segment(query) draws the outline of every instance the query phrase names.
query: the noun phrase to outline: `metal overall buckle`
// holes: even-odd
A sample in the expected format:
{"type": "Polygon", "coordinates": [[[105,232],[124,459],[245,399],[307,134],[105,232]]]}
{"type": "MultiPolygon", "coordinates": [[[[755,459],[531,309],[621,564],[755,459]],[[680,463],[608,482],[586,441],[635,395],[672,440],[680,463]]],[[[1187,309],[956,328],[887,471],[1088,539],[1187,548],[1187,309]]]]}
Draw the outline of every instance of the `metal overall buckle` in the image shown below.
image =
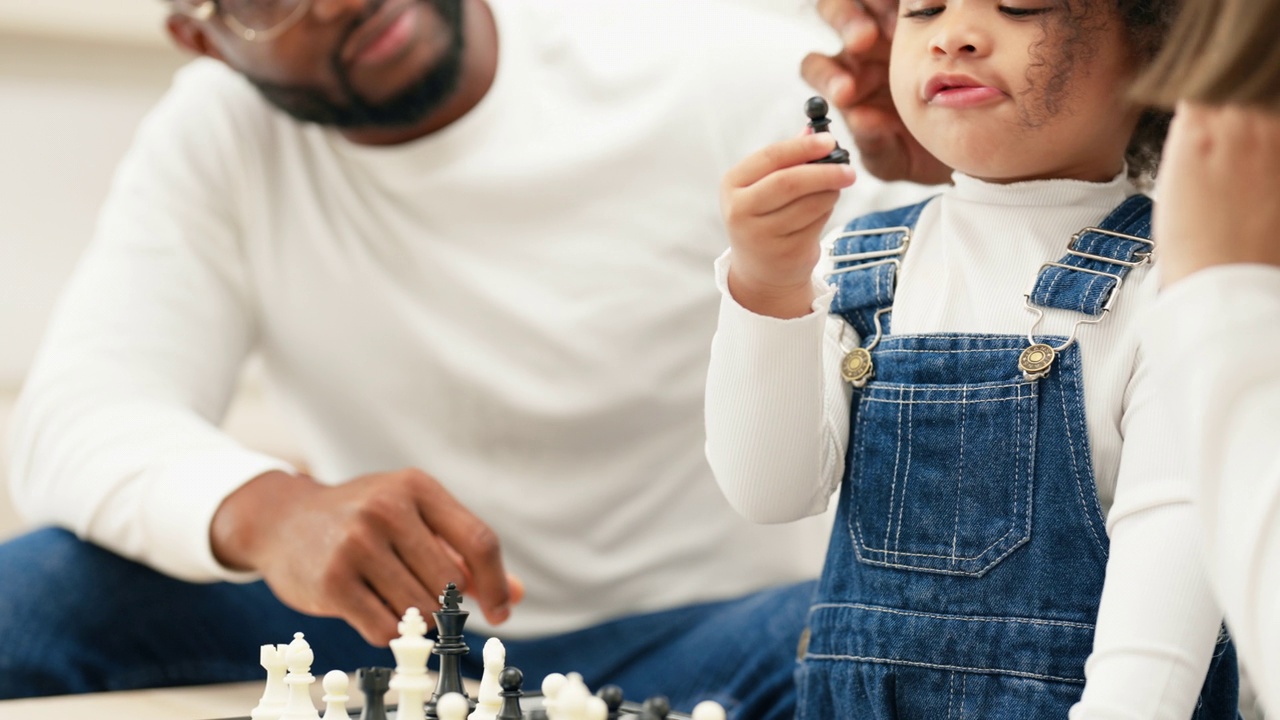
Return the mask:
{"type": "MultiPolygon", "coordinates": [[[[894,285],[901,270],[901,257],[906,251],[911,241],[911,228],[904,226],[887,227],[843,232],[835,237],[835,241],[852,237],[901,233],[901,242],[897,247],[881,250],[830,256],[833,264],[847,262],[856,264],[835,269],[823,275],[825,281],[836,275],[886,265],[894,266],[894,285]]],[[[891,307],[878,309],[874,315],[875,335],[866,346],[857,346],[845,351],[841,364],[841,377],[855,388],[864,388],[874,375],[875,368],[871,353],[883,337],[882,316],[891,311],[891,307]]],[[[846,325],[841,327],[840,349],[845,350],[843,341],[846,325]]]]}

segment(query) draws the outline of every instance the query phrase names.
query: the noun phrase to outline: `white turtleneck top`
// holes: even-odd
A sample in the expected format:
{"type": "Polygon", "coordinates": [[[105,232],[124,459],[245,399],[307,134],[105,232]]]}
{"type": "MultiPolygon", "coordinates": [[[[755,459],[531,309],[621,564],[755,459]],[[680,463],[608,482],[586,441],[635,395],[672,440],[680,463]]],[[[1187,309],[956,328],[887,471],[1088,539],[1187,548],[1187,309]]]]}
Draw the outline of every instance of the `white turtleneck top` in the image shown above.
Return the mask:
{"type": "MultiPolygon", "coordinates": [[[[1150,265],[1129,274],[1110,314],[1100,324],[1082,326],[1077,334],[1082,353],[1087,424],[1099,497],[1106,512],[1111,548],[1093,652],[1086,666],[1087,687],[1071,718],[1188,718],[1194,708],[1221,622],[1200,557],[1200,542],[1185,480],[1184,444],[1164,416],[1139,343],[1138,318],[1156,296],[1157,284],[1150,265]]],[[[740,513],[760,523],[788,522],[824,512],[842,476],[849,429],[850,395],[839,373],[841,331],[847,348],[856,338],[855,330],[827,312],[834,293],[820,279],[829,266],[821,264],[814,273],[818,297],[809,316],[785,320],[755,315],[734,302],[726,282],[731,252],[716,262],[722,301],[708,378],[706,406],[708,459],[724,494],[740,513]]],[[[1107,183],[1054,180],[998,185],[957,174],[954,185],[924,209],[902,268],[893,306],[894,334],[975,332],[1026,335],[1033,319],[1022,298],[1043,262],[1061,259],[1072,233],[1099,222],[1136,188],[1122,176],[1107,183]]],[[[1050,311],[1036,333],[1068,335],[1079,314],[1050,311]]]]}

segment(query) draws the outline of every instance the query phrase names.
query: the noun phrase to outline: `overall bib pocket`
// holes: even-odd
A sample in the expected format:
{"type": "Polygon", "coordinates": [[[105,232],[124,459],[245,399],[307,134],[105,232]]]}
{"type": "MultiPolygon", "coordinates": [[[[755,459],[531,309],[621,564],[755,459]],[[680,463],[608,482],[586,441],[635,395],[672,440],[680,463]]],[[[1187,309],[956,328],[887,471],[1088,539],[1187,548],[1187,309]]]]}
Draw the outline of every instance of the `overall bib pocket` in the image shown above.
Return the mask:
{"type": "Polygon", "coordinates": [[[847,516],[857,560],[870,565],[975,577],[983,575],[1031,537],[1032,497],[1037,429],[1038,383],[1013,381],[959,385],[908,385],[873,382],[855,394],[856,417],[845,477],[854,504],[847,516]]]}

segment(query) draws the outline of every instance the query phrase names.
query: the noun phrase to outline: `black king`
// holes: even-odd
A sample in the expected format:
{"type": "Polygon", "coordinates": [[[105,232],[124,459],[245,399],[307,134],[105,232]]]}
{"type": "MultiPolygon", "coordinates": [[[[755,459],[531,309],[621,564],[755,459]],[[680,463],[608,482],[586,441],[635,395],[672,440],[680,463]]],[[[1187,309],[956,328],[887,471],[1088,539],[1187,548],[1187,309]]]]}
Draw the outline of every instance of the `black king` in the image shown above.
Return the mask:
{"type": "Polygon", "coordinates": [[[463,684],[460,664],[461,656],[470,651],[463,641],[463,631],[469,612],[460,609],[462,595],[453,583],[449,583],[439,599],[442,609],[433,613],[438,633],[438,639],[432,652],[440,657],[437,686],[426,707],[426,717],[432,720],[438,720],[436,706],[441,697],[450,692],[458,693],[467,699],[474,711],[475,703],[467,694],[463,684]]]}

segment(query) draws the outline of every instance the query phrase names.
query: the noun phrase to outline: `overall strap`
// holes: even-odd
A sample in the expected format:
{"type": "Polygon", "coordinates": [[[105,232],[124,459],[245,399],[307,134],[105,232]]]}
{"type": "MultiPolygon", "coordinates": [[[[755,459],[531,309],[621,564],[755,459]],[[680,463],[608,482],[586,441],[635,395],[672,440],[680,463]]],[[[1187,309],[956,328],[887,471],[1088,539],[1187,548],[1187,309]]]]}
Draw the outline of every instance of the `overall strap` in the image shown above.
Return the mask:
{"type": "MultiPolygon", "coordinates": [[[[933,197],[914,205],[865,215],[851,221],[835,239],[831,251],[834,268],[827,276],[827,282],[837,290],[829,311],[841,316],[855,328],[864,343],[878,335],[876,314],[892,307],[901,258],[908,246],[922,210],[933,197]]],[[[889,331],[887,314],[879,320],[880,330],[886,335],[889,331]]]]}
{"type": "Polygon", "coordinates": [[[1096,227],[1088,227],[1073,235],[1065,256],[1056,262],[1044,263],[1027,298],[1030,304],[1039,307],[1073,311],[1096,317],[1108,310],[1129,271],[1149,260],[1154,244],[1150,239],[1152,200],[1144,195],[1133,195],[1126,199],[1096,227]]]}

